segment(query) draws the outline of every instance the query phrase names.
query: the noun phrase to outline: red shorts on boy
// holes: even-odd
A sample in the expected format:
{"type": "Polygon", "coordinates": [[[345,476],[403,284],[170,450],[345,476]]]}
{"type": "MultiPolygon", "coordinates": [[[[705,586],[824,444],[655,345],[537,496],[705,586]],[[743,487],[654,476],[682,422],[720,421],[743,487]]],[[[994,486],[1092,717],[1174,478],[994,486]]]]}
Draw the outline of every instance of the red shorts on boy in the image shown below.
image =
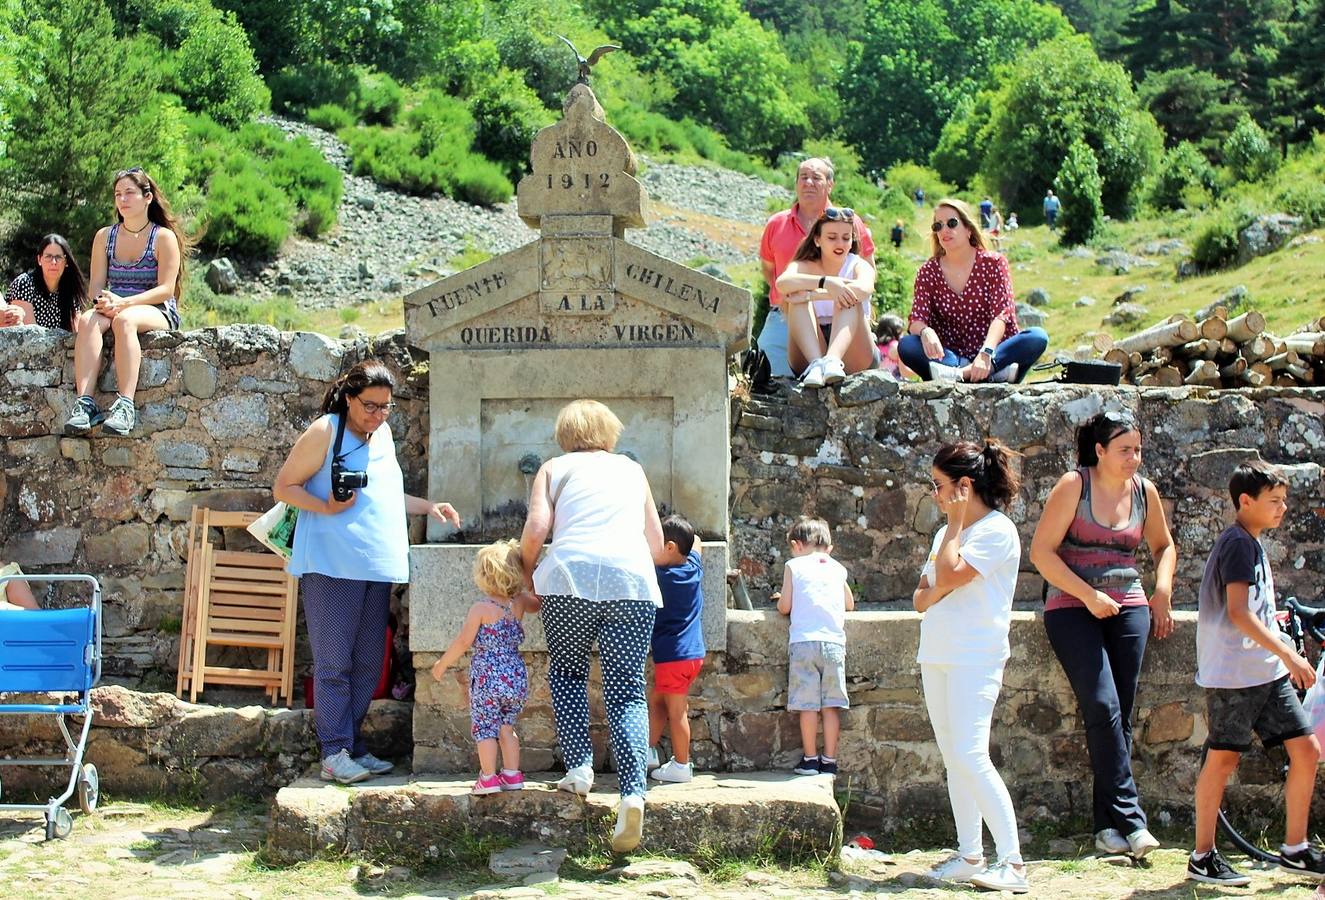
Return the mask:
{"type": "Polygon", "coordinates": [[[654,671],[654,687],[659,694],[684,695],[688,694],[690,686],[696,678],[703,664],[703,658],[656,663],[654,671]]]}

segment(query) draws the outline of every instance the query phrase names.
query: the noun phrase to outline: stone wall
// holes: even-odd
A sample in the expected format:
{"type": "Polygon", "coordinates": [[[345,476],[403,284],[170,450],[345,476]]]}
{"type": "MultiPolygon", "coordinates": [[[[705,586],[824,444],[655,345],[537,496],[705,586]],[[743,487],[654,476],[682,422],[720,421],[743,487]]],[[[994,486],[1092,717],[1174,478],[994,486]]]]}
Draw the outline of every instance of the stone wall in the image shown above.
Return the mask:
{"type": "Polygon", "coordinates": [[[733,400],[731,515],[732,560],[746,575],[755,604],[780,587],[787,527],[801,512],[824,517],[834,529],[835,555],[850,569],[859,598],[905,609],[942,516],[930,495],[930,461],[942,443],[991,435],[1021,452],[1024,487],[1008,513],[1020,526],[1023,557],[1017,597],[1025,603],[1039,602],[1042,583],[1029,561],[1030,542],[1046,496],[1058,478],[1075,464],[1074,428],[1101,408],[1133,410],[1144,431],[1142,473],[1154,481],[1165,504],[1179,554],[1174,603],[1193,609],[1204,562],[1215,537],[1233,515],[1226,482],[1237,463],[1257,455],[1285,467],[1292,479],[1288,513],[1281,527],[1263,537],[1279,590],[1306,598],[1321,597],[1325,560],[1325,390],[1107,389],[1083,386],[961,387],[916,384],[900,387],[874,373],[850,379],[840,391],[796,392],[733,400]]]}
{"type": "MultiPolygon", "coordinates": [[[[113,680],[159,689],[174,687],[188,517],[194,504],[221,509],[259,510],[271,506],[270,485],[297,435],[315,418],[326,386],[360,359],[372,355],[386,359],[404,378],[390,419],[408,489],[421,494],[426,483],[427,371],[405,346],[402,332],[387,333],[372,341],[341,342],[310,333],[281,333],[267,326],[230,326],[185,333],[154,333],[146,338],[138,391],[139,425],[130,437],[65,438],[61,430],[72,400],[72,335],[33,327],[0,329],[0,558],[19,562],[27,572],[86,572],[102,580],[105,604],[105,675],[113,680]]],[[[113,367],[108,363],[99,390],[114,391],[113,367]]],[[[249,536],[231,531],[218,539],[240,547],[249,536]]]]}

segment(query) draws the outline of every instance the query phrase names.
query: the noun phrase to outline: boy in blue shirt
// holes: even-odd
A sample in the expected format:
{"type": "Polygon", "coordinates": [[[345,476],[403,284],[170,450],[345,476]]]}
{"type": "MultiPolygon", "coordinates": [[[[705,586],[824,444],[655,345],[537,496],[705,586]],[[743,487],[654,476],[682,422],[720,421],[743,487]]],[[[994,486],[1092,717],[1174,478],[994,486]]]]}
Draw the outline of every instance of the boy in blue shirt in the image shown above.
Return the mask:
{"type": "Polygon", "coordinates": [[[664,564],[655,567],[664,606],[657,611],[653,631],[654,686],[649,696],[650,743],[648,762],[653,780],[677,783],[689,782],[694,772],[690,758],[690,734],[687,695],[704,661],[705,651],[702,629],[702,587],[703,569],[700,553],[701,544],[689,522],[679,515],[669,515],[661,522],[664,539],[664,564]],[[668,729],[673,755],[666,764],[659,766],[656,746],[664,730],[668,729]]]}

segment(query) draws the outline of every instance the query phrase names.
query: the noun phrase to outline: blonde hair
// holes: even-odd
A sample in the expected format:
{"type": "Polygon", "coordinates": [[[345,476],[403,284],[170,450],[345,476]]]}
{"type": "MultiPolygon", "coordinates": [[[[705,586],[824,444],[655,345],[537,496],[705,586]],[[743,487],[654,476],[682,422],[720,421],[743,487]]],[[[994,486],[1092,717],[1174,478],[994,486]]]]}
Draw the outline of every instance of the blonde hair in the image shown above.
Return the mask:
{"type": "Polygon", "coordinates": [[[555,439],[564,452],[591,450],[613,451],[623,429],[622,423],[605,404],[595,400],[579,399],[567,404],[558,414],[555,425],[555,439]]]}
{"type": "MultiPolygon", "coordinates": [[[[971,231],[970,240],[971,245],[979,250],[989,251],[990,247],[984,235],[972,214],[970,208],[965,202],[956,199],[946,198],[935,204],[935,221],[939,220],[939,209],[946,206],[956,211],[960,220],[971,231]]],[[[939,240],[939,233],[931,231],[931,257],[942,257],[945,253],[939,240]]]]}
{"type": "Polygon", "coordinates": [[[473,579],[478,588],[487,595],[508,599],[512,598],[524,589],[524,580],[522,560],[519,543],[514,540],[504,540],[481,548],[476,555],[473,568],[473,579]]]}

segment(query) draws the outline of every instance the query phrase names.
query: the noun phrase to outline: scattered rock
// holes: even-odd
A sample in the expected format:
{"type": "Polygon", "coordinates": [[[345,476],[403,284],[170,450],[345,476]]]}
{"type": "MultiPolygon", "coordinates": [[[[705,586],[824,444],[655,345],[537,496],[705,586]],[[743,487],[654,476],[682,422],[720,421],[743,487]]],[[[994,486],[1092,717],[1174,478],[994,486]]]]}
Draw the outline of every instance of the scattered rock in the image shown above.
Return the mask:
{"type": "Polygon", "coordinates": [[[1039,287],[1031,289],[1027,296],[1026,301],[1029,305],[1038,307],[1047,306],[1050,302],[1050,295],[1046,289],[1039,287]]]}
{"type": "Polygon", "coordinates": [[[697,884],[700,880],[699,872],[690,863],[680,860],[649,859],[633,862],[625,866],[612,869],[604,873],[603,878],[612,878],[620,880],[634,880],[650,878],[685,879],[697,884]]]}
{"type": "Polygon", "coordinates": [[[232,262],[227,257],[221,257],[210,261],[205,273],[205,281],[212,290],[219,294],[229,294],[237,290],[240,284],[240,278],[232,262]]]}
{"type": "Polygon", "coordinates": [[[1194,277],[1199,274],[1199,268],[1193,259],[1183,259],[1178,264],[1176,270],[1176,277],[1179,279],[1194,277]]]}
{"type": "Polygon", "coordinates": [[[1123,292],[1116,296],[1112,302],[1112,306],[1117,306],[1127,303],[1135,302],[1136,297],[1145,292],[1147,288],[1143,285],[1134,285],[1126,288],[1123,292]]]}
{"type": "Polygon", "coordinates": [[[1153,241],[1143,245],[1141,252],[1148,256],[1165,256],[1175,253],[1185,252],[1187,248],[1185,244],[1181,240],[1175,239],[1169,239],[1165,240],[1153,241]]]}
{"type": "Polygon", "coordinates": [[[1054,856],[1074,856],[1078,850],[1078,846],[1077,841],[1059,838],[1049,840],[1047,847],[1049,855],[1054,856]]]}
{"type": "Polygon", "coordinates": [[[1297,248],[1305,245],[1322,243],[1322,236],[1314,234],[1305,234],[1296,236],[1289,241],[1287,246],[1291,248],[1297,248]]]}
{"type": "Polygon", "coordinates": [[[1245,285],[1239,284],[1229,290],[1216,299],[1210,304],[1198,310],[1195,315],[1198,320],[1206,318],[1213,314],[1215,307],[1223,306],[1231,316],[1249,300],[1249,291],[1245,285]]]}
{"type": "Polygon", "coordinates": [[[1065,257],[1081,259],[1091,258],[1094,254],[1090,249],[1082,246],[1075,246],[1066,252],[1065,257]]]}
{"type": "Polygon", "coordinates": [[[1018,303],[1016,306],[1016,313],[1018,324],[1027,327],[1040,327],[1044,325],[1047,319],[1048,314],[1025,303],[1018,303]]]}
{"type": "Polygon", "coordinates": [[[1149,310],[1140,304],[1130,303],[1125,303],[1116,307],[1111,314],[1102,320],[1102,324],[1106,326],[1121,325],[1130,325],[1140,322],[1150,315],[1149,310]]]}
{"type": "Polygon", "coordinates": [[[1237,260],[1240,265],[1253,258],[1273,252],[1285,244],[1302,229],[1302,218],[1280,213],[1258,216],[1254,221],[1239,232],[1237,260]]]}
{"type": "Polygon", "coordinates": [[[496,875],[506,877],[521,877],[532,874],[557,873],[566,857],[567,851],[563,848],[551,848],[538,843],[525,843],[510,848],[494,852],[490,855],[489,868],[496,875]]]}
{"type": "Polygon", "coordinates": [[[1081,296],[1073,303],[1074,307],[1079,308],[1089,307],[1095,305],[1097,301],[1093,298],[1088,296],[1081,296]]]}

